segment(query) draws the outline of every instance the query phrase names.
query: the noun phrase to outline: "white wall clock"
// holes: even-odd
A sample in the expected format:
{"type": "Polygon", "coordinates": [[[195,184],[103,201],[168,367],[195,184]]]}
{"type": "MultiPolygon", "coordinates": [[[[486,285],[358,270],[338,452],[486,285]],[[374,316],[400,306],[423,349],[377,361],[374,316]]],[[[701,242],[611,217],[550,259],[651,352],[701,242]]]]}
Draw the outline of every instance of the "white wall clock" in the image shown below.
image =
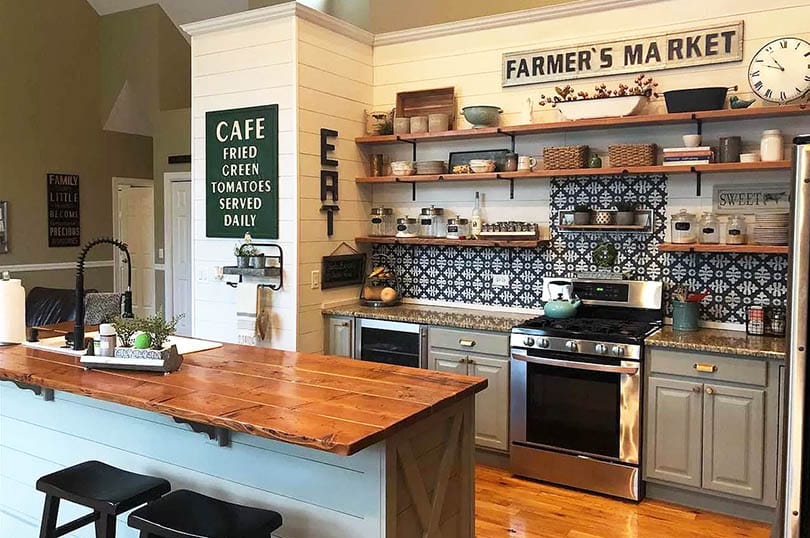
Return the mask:
{"type": "Polygon", "coordinates": [[[763,46],[754,56],[749,66],[748,75],[751,88],[760,98],[772,102],[784,103],[803,97],[810,89],[810,43],[802,39],[790,37],[783,37],[770,42],[763,46]]]}

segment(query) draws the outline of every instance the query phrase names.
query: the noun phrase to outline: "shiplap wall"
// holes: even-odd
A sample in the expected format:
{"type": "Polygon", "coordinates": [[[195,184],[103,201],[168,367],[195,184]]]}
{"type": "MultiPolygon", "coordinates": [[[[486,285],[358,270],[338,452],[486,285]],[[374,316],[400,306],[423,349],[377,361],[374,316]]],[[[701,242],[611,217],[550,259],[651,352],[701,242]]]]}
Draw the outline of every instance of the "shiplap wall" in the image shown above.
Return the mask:
{"type": "Polygon", "coordinates": [[[354,246],[354,237],[366,234],[367,218],[371,203],[369,190],[358,187],[354,180],[357,175],[364,175],[360,153],[353,139],[365,133],[364,113],[371,108],[372,90],[372,46],[303,19],[297,19],[299,182],[299,236],[298,351],[322,352],[324,343],[322,305],[351,299],[357,297],[357,288],[353,286],[322,290],[311,286],[312,271],[321,271],[321,257],[329,255],[344,241],[354,246]],[[326,214],[320,211],[320,170],[329,168],[320,165],[320,131],[323,127],[338,131],[339,137],[328,139],[336,148],[329,156],[338,160],[340,210],[334,216],[334,236],[327,236],[326,214]]]}
{"type": "Polygon", "coordinates": [[[233,247],[239,240],[205,238],[205,114],[209,111],[272,104],[279,104],[279,238],[276,242],[285,250],[284,289],[271,294],[271,332],[265,344],[274,348],[294,350],[296,346],[298,272],[296,268],[298,241],[297,114],[295,17],[291,14],[284,17],[241,24],[236,26],[192,36],[192,108],[193,282],[192,291],[194,336],[229,342],[237,342],[236,291],[216,278],[216,268],[234,264],[233,247]]]}
{"type": "MultiPolygon", "coordinates": [[[[397,92],[451,86],[455,87],[458,109],[468,105],[489,104],[503,107],[502,124],[520,124],[520,112],[527,97],[535,100],[534,122],[560,120],[557,111],[537,106],[541,94],[551,95],[556,84],[501,88],[501,53],[611,39],[740,20],[745,21],[743,62],[680,69],[648,73],[657,79],[660,91],[688,87],[740,85],[740,97],[750,97],[746,68],[751,58],[762,45],[779,36],[790,35],[810,40],[810,29],[804,22],[810,19],[810,4],[804,1],[778,0],[765,4],[754,0],[704,2],[700,0],[669,0],[548,20],[374,47],[374,110],[392,109],[397,92]]],[[[535,179],[516,182],[514,200],[509,200],[508,184],[497,182],[425,184],[417,186],[417,202],[412,202],[410,185],[373,185],[373,204],[394,207],[397,214],[417,215],[419,208],[433,203],[453,214],[469,215],[476,189],[483,194],[485,220],[526,220],[548,222],[549,180],[535,179]]],[[[651,127],[517,137],[517,152],[539,157],[543,146],[586,143],[604,156],[610,143],[654,142],[662,146],[681,145],[680,136],[690,132],[686,126],[651,127]]],[[[683,208],[699,213],[711,208],[712,184],[789,180],[789,173],[720,174],[704,176],[701,197],[697,197],[693,175],[671,175],[669,214],[683,208]]],[[[704,142],[716,146],[718,137],[734,134],[742,135],[746,149],[757,147],[762,129],[782,128],[788,142],[791,135],[810,130],[807,120],[775,120],[721,123],[704,125],[704,142]]],[[[418,146],[418,159],[447,159],[448,151],[509,148],[506,137],[462,142],[425,144],[418,146]]],[[[614,85],[632,80],[633,74],[588,79],[572,84],[576,89],[590,90],[598,81],[614,85]]],[[[395,158],[410,159],[410,148],[379,148],[395,158]]],[[[666,111],[662,99],[652,102],[645,112],[666,111]]],[[[456,120],[459,128],[470,127],[460,115],[456,120]]]]}

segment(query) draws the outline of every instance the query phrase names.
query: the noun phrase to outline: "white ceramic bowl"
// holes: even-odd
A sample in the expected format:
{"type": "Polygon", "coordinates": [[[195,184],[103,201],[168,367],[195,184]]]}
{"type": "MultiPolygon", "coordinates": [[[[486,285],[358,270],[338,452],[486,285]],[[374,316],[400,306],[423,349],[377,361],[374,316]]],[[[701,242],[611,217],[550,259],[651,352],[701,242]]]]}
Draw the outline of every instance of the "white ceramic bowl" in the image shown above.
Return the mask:
{"type": "Polygon", "coordinates": [[[760,155],[757,151],[752,153],[746,153],[740,154],[740,162],[757,162],[761,160],[760,155]]]}
{"type": "Polygon", "coordinates": [[[700,146],[702,140],[702,136],[698,134],[688,134],[682,136],[684,146],[689,147],[696,147],[700,146]]]}
{"type": "Polygon", "coordinates": [[[566,119],[571,120],[612,117],[619,117],[632,115],[637,113],[648,99],[646,96],[624,96],[599,99],[592,99],[562,102],[559,103],[555,106],[566,119]]]}

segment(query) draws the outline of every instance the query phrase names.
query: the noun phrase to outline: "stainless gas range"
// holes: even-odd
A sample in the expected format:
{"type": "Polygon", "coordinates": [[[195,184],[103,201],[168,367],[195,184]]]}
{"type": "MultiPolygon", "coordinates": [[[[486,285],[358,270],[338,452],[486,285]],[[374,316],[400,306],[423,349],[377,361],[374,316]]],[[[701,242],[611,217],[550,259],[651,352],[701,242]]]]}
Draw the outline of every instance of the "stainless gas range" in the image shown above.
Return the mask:
{"type": "Polygon", "coordinates": [[[644,498],[640,475],[641,433],[641,390],[643,375],[643,339],[659,328],[663,319],[661,282],[581,280],[571,280],[574,292],[583,302],[574,318],[557,320],[541,316],[514,327],[511,336],[511,471],[518,475],[634,500],[644,498]]]}

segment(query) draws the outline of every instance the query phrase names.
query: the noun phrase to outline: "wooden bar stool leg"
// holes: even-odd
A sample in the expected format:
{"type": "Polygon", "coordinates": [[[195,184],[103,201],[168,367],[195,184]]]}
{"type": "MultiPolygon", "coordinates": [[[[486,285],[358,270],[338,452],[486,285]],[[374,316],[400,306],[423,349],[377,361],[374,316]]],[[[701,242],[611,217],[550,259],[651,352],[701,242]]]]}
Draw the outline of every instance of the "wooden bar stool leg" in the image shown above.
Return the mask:
{"type": "Polygon", "coordinates": [[[116,519],[114,515],[110,515],[100,514],[100,518],[95,521],[96,538],[115,538],[116,534],[116,519]]]}
{"type": "Polygon", "coordinates": [[[50,495],[46,495],[44,505],[39,538],[56,538],[56,528],[60,499],[50,495]]]}

